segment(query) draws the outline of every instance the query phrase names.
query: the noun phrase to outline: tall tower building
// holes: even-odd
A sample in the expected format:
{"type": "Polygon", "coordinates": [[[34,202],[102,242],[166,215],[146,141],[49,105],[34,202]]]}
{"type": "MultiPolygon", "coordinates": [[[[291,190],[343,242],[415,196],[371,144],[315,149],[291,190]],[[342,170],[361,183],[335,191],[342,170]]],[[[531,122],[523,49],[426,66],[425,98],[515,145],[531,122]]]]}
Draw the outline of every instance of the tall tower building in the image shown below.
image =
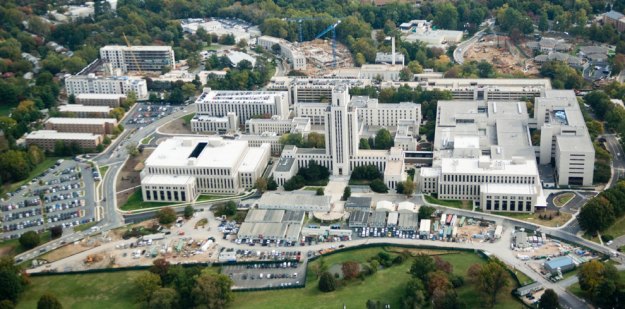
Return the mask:
{"type": "Polygon", "coordinates": [[[326,135],[326,152],[333,158],[332,175],[347,175],[351,174],[350,163],[350,159],[358,155],[358,147],[359,143],[358,136],[358,123],[357,108],[350,104],[350,98],[348,88],[342,84],[333,88],[332,103],[326,116],[325,127],[326,135]]]}

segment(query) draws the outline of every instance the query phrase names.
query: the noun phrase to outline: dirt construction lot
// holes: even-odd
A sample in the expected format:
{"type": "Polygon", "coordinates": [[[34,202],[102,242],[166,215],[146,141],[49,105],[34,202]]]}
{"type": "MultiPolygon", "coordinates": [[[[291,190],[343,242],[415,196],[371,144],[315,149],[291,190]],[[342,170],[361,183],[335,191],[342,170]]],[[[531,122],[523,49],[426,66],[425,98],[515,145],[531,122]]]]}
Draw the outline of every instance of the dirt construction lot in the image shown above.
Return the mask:
{"type": "Polygon", "coordinates": [[[216,135],[212,132],[192,132],[190,126],[186,124],[185,119],[177,119],[170,122],[159,128],[159,132],[165,134],[186,134],[207,135],[216,135]]]}
{"type": "Polygon", "coordinates": [[[522,67],[518,65],[514,57],[508,52],[506,48],[502,48],[498,49],[496,44],[493,46],[479,46],[476,44],[467,54],[466,60],[475,61],[481,62],[484,61],[491,63],[499,72],[504,73],[512,73],[518,70],[522,70],[522,67]]]}
{"type": "Polygon", "coordinates": [[[117,197],[117,205],[124,205],[131,194],[140,189],[136,186],[140,186],[140,170],[135,169],[138,167],[142,167],[142,162],[146,160],[153,151],[153,149],[146,149],[136,157],[129,157],[119,174],[116,185],[117,197]],[[124,191],[130,188],[135,188],[130,190],[124,191]]]}

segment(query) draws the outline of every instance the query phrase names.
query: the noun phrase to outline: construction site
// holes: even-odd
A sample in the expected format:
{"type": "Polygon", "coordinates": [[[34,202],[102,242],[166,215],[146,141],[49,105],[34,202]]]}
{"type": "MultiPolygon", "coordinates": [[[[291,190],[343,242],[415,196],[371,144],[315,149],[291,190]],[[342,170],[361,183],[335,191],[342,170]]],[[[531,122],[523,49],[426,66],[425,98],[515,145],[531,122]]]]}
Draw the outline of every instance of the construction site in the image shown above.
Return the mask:
{"type": "MultiPolygon", "coordinates": [[[[316,39],[316,40],[305,42],[298,44],[298,48],[304,55],[307,60],[307,68],[305,73],[310,76],[320,76],[329,74],[334,68],[334,60],[332,44],[332,40],[326,40],[316,39]]],[[[343,68],[348,68],[353,66],[353,58],[351,53],[346,46],[336,41],[336,69],[343,68]]]]}
{"type": "Polygon", "coordinates": [[[527,68],[524,68],[523,64],[527,60],[518,50],[514,45],[510,43],[509,38],[498,36],[484,36],[480,41],[467,50],[464,58],[468,61],[476,61],[480,62],[485,61],[491,63],[500,73],[507,74],[512,74],[518,72],[522,72],[526,75],[535,75],[539,73],[540,66],[527,64],[527,68]]]}

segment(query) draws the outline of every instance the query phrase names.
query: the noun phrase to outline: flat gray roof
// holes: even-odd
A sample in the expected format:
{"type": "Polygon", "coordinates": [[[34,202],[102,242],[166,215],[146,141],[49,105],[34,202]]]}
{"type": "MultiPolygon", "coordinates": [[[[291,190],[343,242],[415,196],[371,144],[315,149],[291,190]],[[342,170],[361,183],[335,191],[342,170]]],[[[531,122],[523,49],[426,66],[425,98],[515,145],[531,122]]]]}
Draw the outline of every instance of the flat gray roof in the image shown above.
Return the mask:
{"type": "Polygon", "coordinates": [[[416,229],[418,226],[418,214],[403,214],[403,213],[399,215],[399,219],[398,226],[403,227],[413,227],[416,229]]]}
{"type": "Polygon", "coordinates": [[[301,210],[287,210],[283,218],[283,222],[288,223],[295,222],[299,223],[303,220],[305,215],[305,211],[301,210]]]}
{"type": "Polygon", "coordinates": [[[386,213],[384,212],[373,212],[371,216],[370,224],[375,224],[377,225],[382,224],[382,225],[386,223],[386,213]]]}
{"type": "Polygon", "coordinates": [[[277,210],[257,209],[253,209],[248,212],[244,222],[253,223],[268,222],[278,223],[282,222],[282,219],[285,213],[285,210],[277,210]]]}
{"type": "Polygon", "coordinates": [[[370,209],[372,202],[372,198],[368,197],[350,197],[346,202],[344,207],[346,208],[357,207],[369,207],[370,209]]]}
{"type": "Polygon", "coordinates": [[[264,238],[269,237],[283,237],[286,233],[287,228],[288,224],[282,223],[249,223],[246,222],[242,223],[238,233],[240,235],[262,235],[264,238]]]}
{"type": "Polygon", "coordinates": [[[316,206],[329,207],[330,201],[330,196],[318,196],[312,195],[294,194],[290,194],[266,193],[260,198],[259,203],[259,207],[264,204],[289,207],[294,206],[303,206],[307,207],[316,206]]]}
{"type": "Polygon", "coordinates": [[[295,159],[293,158],[280,158],[275,169],[276,172],[286,172],[290,171],[295,161],[295,159]]]}
{"type": "Polygon", "coordinates": [[[298,238],[302,227],[302,225],[298,223],[299,224],[290,224],[287,231],[286,236],[286,237],[291,238],[298,238]]]}
{"type": "Polygon", "coordinates": [[[368,222],[369,212],[363,211],[355,211],[357,212],[352,212],[350,216],[350,222],[353,223],[362,223],[366,224],[368,222]]]}

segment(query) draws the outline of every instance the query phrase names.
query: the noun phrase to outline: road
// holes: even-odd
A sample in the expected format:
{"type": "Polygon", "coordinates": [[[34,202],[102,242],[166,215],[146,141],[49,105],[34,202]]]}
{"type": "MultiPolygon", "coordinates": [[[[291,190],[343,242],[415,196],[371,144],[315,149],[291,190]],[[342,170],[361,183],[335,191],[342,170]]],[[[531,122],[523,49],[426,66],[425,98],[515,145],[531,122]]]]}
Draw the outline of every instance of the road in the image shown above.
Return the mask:
{"type": "MultiPolygon", "coordinates": [[[[459,44],[455,50],[454,49],[453,57],[454,62],[458,64],[462,64],[464,61],[464,52],[480,39],[483,36],[487,33],[482,30],[483,31],[478,31],[472,38],[459,44]]],[[[489,23],[492,31],[495,22],[493,18],[492,20],[486,20],[485,22],[489,23]]]]}

